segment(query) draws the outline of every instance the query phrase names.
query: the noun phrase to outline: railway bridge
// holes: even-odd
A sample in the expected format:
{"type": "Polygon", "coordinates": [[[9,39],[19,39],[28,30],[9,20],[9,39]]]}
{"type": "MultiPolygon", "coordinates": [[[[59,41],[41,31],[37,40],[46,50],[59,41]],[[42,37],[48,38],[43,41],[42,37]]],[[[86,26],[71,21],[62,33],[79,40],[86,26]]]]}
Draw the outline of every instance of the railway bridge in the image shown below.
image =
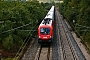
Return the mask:
{"type": "Polygon", "coordinates": [[[80,49],[78,45],[72,35],[70,29],[69,29],[67,24],[66,23],[66,22],[63,18],[63,17],[59,12],[57,8],[55,11],[55,19],[54,24],[55,22],[54,29],[54,36],[53,43],[50,45],[45,46],[38,44],[38,42],[37,38],[34,38],[32,42],[31,42],[29,47],[28,47],[26,51],[20,59],[21,60],[86,60],[86,59],[80,49]]]}

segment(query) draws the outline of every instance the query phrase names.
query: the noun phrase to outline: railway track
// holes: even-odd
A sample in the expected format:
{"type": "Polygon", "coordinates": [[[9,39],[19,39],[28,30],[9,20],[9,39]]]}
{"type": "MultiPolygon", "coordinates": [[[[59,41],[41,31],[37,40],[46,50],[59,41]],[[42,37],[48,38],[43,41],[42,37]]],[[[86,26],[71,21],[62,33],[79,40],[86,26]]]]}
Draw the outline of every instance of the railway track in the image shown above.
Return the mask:
{"type": "Polygon", "coordinates": [[[54,38],[53,42],[51,46],[43,46],[39,44],[38,45],[37,38],[36,38],[28,48],[24,55],[23,56],[21,60],[86,60],[82,53],[81,52],[78,46],[72,37],[72,36],[65,25],[64,20],[63,22],[62,14],[61,16],[59,12],[57,9],[55,13],[56,16],[55,25],[54,38]]]}
{"type": "MultiPolygon", "coordinates": [[[[63,19],[62,19],[62,15],[60,15],[59,11],[56,10],[56,29],[57,29],[57,40],[58,40],[60,46],[58,46],[59,47],[58,50],[60,51],[58,53],[60,56],[59,56],[60,57],[58,60],[60,59],[60,60],[85,60],[85,58],[84,57],[83,54],[81,54],[81,51],[79,51],[79,53],[77,53],[78,51],[77,52],[75,48],[77,48],[79,50],[78,47],[73,45],[72,41],[71,41],[71,36],[68,34],[69,31],[68,31],[68,29],[66,29],[65,22],[63,21],[63,19]],[[80,55],[82,55],[80,56],[80,55]],[[59,53],[60,52],[60,53],[59,53]]],[[[76,44],[76,43],[75,43],[76,44]]]]}
{"type": "Polygon", "coordinates": [[[36,39],[35,37],[27,49],[27,51],[26,51],[21,59],[22,60],[34,60],[35,55],[37,51],[39,45],[37,41],[37,37],[36,39]]]}
{"type": "Polygon", "coordinates": [[[27,50],[21,59],[22,60],[52,60],[52,46],[48,45],[47,46],[45,45],[46,46],[38,44],[37,40],[35,38],[31,43],[27,50]]]}
{"type": "Polygon", "coordinates": [[[50,46],[45,47],[41,45],[38,47],[38,49],[34,60],[52,60],[52,47],[50,46]]]}
{"type": "MultiPolygon", "coordinates": [[[[78,58],[75,51],[73,46],[67,33],[67,31],[66,31],[62,21],[59,17],[57,17],[58,21],[57,20],[58,24],[57,23],[58,30],[58,35],[60,43],[60,45],[62,49],[61,53],[62,51],[62,54],[61,58],[64,60],[78,60],[78,58]]],[[[60,14],[56,15],[59,16],[60,16],[60,14]]],[[[57,11],[57,13],[58,13],[58,12],[57,11]]]]}

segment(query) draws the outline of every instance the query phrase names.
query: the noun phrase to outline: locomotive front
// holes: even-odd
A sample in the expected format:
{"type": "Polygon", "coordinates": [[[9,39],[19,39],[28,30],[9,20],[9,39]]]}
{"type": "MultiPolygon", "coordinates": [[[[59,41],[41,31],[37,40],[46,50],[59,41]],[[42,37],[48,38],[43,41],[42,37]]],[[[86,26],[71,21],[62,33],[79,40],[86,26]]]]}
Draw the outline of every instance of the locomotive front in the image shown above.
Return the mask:
{"type": "Polygon", "coordinates": [[[54,19],[54,7],[53,5],[45,17],[42,21],[38,28],[38,43],[48,42],[51,43],[53,39],[53,31],[54,19]]]}
{"type": "Polygon", "coordinates": [[[51,43],[53,38],[53,34],[52,30],[53,32],[53,27],[48,25],[49,26],[46,25],[42,25],[44,26],[40,26],[38,29],[38,38],[39,36],[38,42],[40,43],[44,42],[48,42],[51,43]]]}

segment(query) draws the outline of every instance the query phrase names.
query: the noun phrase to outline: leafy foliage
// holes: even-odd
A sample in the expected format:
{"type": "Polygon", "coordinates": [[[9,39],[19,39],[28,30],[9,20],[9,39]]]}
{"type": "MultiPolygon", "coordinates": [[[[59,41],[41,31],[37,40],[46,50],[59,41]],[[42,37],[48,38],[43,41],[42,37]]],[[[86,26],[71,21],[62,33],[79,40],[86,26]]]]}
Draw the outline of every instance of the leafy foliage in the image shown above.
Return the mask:
{"type": "Polygon", "coordinates": [[[41,5],[38,1],[34,0],[36,1],[21,2],[20,0],[20,2],[16,1],[6,2],[8,1],[0,1],[0,48],[4,48],[2,49],[6,51],[11,49],[16,50],[12,52],[16,52],[23,43],[26,38],[28,35],[29,31],[24,31],[27,30],[32,30],[33,27],[36,26],[34,29],[35,29],[39,26],[37,25],[39,21],[41,21],[44,17],[47,11],[46,11],[45,7],[41,5]],[[13,28],[15,28],[26,25],[27,24],[29,24],[30,22],[30,25],[20,28],[16,29],[13,28]],[[1,32],[5,32],[6,33],[3,33],[1,32]],[[9,32],[7,32],[4,31],[8,31],[9,32]],[[11,31],[10,31],[7,30],[11,30],[11,31]],[[12,30],[10,29],[14,29],[12,30]]]}
{"type": "Polygon", "coordinates": [[[13,39],[11,35],[8,36],[8,38],[7,36],[3,42],[3,46],[6,47],[4,48],[10,50],[11,46],[13,43],[13,39]]]}
{"type": "Polygon", "coordinates": [[[90,47],[90,0],[64,0],[64,3],[60,5],[60,10],[61,12],[70,24],[74,26],[75,29],[77,30],[81,37],[83,37],[83,38],[82,42],[83,40],[84,44],[88,45],[87,44],[88,41],[90,47]],[[75,22],[72,21],[75,20],[75,22]]]}

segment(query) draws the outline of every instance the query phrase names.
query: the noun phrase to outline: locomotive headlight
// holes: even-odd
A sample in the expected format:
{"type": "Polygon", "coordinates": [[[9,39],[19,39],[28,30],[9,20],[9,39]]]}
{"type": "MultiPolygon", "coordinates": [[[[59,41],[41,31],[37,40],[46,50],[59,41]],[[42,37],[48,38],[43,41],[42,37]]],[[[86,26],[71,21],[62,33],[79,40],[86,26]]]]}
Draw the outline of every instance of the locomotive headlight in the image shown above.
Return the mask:
{"type": "Polygon", "coordinates": [[[39,38],[41,38],[40,35],[39,38]]]}
{"type": "Polygon", "coordinates": [[[52,38],[52,36],[49,37],[52,38]]]}

